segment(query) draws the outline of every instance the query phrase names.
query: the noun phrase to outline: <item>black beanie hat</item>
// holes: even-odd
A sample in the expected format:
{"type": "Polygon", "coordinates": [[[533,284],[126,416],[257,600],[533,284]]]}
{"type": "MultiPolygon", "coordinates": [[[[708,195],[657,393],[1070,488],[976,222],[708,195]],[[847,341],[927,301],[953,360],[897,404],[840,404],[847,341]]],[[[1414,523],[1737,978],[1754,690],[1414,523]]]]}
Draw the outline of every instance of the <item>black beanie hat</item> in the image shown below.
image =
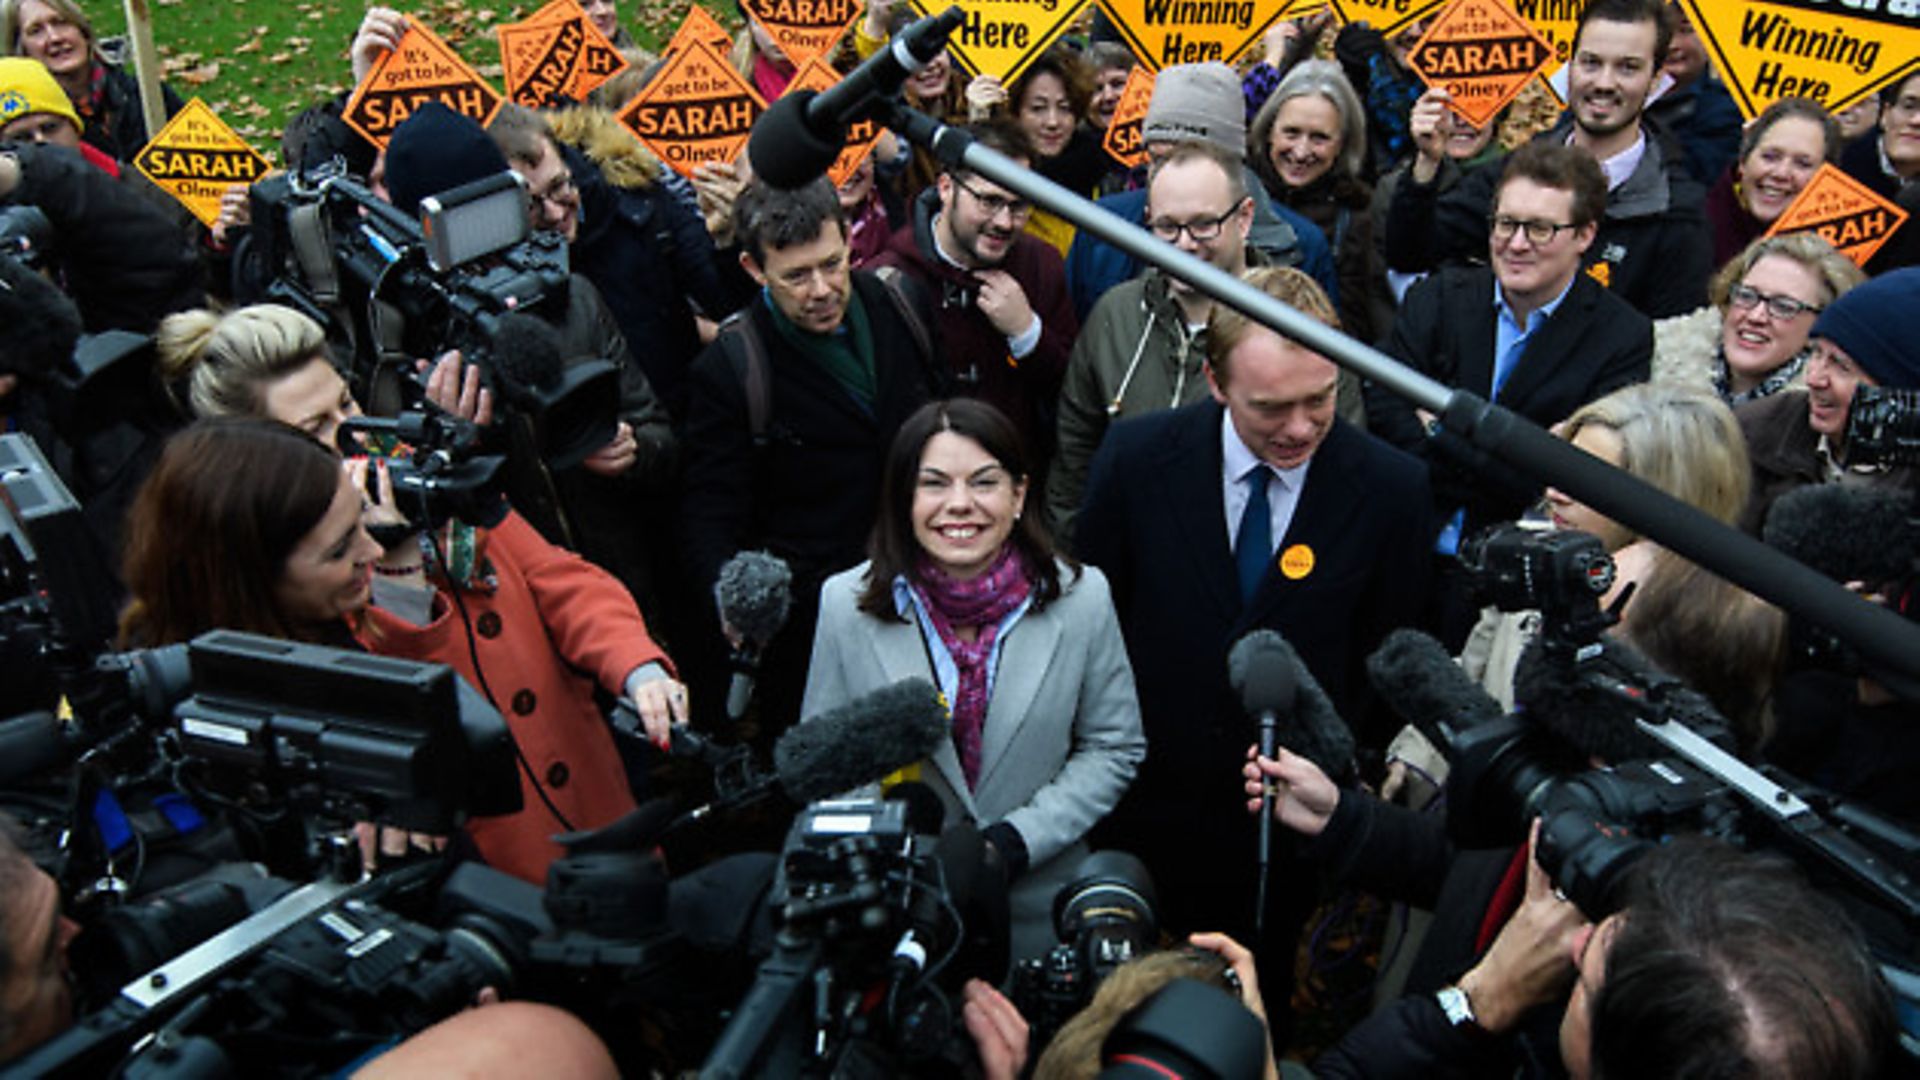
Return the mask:
{"type": "Polygon", "coordinates": [[[393,206],[410,215],[418,215],[420,200],[509,169],[507,160],[479,123],[434,101],[423,105],[395,129],[388,143],[385,178],[393,206]]]}
{"type": "Polygon", "coordinates": [[[1810,333],[1810,337],[1827,339],[1842,349],[1881,386],[1907,389],[1920,388],[1920,348],[1906,335],[1909,329],[1905,322],[1920,306],[1920,266],[1886,272],[1840,296],[1821,313],[1810,333]]]}

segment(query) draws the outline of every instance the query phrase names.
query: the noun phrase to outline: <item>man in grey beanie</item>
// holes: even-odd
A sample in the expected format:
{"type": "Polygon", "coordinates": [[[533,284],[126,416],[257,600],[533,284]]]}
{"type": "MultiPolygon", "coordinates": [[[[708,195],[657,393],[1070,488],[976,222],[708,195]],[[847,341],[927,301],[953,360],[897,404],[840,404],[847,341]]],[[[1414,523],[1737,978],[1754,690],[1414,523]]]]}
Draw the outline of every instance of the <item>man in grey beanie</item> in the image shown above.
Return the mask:
{"type": "Polygon", "coordinates": [[[1757,535],[1774,500],[1792,489],[1814,483],[1845,482],[1914,489],[1920,478],[1913,468],[1850,459],[1845,441],[1850,413],[1860,386],[1920,390],[1920,353],[1904,335],[1904,319],[1920,307],[1920,267],[1888,272],[1844,294],[1820,312],[1810,334],[1813,347],[1806,370],[1806,388],[1747,403],[1736,410],[1748,442],[1754,478],[1752,499],[1741,525],[1757,535]]]}
{"type": "MultiPolygon", "coordinates": [[[[1150,160],[1159,160],[1183,143],[1206,141],[1244,161],[1246,137],[1243,100],[1238,76],[1226,64],[1213,62],[1169,67],[1158,74],[1141,134],[1150,160]]],[[[1337,297],[1335,271],[1324,233],[1294,210],[1271,203],[1258,179],[1248,170],[1245,183],[1254,203],[1254,217],[1248,240],[1273,265],[1298,267],[1308,273],[1332,296],[1337,297]]],[[[1077,315],[1085,321],[1097,300],[1110,288],[1139,274],[1139,260],[1083,231],[1077,234],[1067,259],[1068,282],[1077,315]]],[[[1127,221],[1144,223],[1147,197],[1143,179],[1137,188],[1100,199],[1099,205],[1127,221]]]]}

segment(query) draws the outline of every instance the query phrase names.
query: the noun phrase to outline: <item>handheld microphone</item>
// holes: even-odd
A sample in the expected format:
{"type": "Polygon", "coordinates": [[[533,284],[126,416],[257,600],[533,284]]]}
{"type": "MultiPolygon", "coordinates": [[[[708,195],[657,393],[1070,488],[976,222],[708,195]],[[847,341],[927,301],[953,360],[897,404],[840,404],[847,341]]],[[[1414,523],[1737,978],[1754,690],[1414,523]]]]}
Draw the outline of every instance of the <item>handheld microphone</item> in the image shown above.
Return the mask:
{"type": "Polygon", "coordinates": [[[1402,720],[1415,726],[1444,750],[1454,746],[1465,730],[1502,718],[1506,710],[1461,669],[1436,639],[1420,631],[1403,628],[1392,632],[1365,662],[1371,686],[1402,720]]]}
{"type": "MultiPolygon", "coordinates": [[[[1261,756],[1271,759],[1278,750],[1278,713],[1292,713],[1299,689],[1290,660],[1291,652],[1282,636],[1270,629],[1258,629],[1237,640],[1228,655],[1229,680],[1244,709],[1257,718],[1261,756]]],[[[1258,867],[1255,916],[1256,936],[1264,942],[1264,918],[1268,872],[1270,861],[1275,788],[1271,780],[1263,785],[1258,826],[1258,867]]]]}
{"type": "Polygon", "coordinates": [[[763,551],[742,551],[724,563],[713,589],[721,620],[740,636],[740,644],[729,654],[733,670],[726,702],[726,714],[729,720],[737,723],[744,715],[752,694],[762,652],[785,625],[791,604],[792,573],[787,564],[777,557],[763,551]]]}
{"type": "Polygon", "coordinates": [[[1274,744],[1261,747],[1269,755],[1279,746],[1311,761],[1338,783],[1351,778],[1356,772],[1353,734],[1295,650],[1282,636],[1271,630],[1256,630],[1239,639],[1228,656],[1229,679],[1246,710],[1258,718],[1265,708],[1272,712],[1275,724],[1274,744]]]}
{"type": "Polygon", "coordinates": [[[921,19],[893,37],[891,42],[826,91],[789,93],[774,101],[755,123],[749,138],[748,153],[753,173],[774,188],[796,189],[824,175],[844,147],[848,128],[854,122],[875,117],[881,106],[897,96],[908,77],[943,51],[951,34],[965,21],[961,9],[954,5],[941,14],[921,19]]]}

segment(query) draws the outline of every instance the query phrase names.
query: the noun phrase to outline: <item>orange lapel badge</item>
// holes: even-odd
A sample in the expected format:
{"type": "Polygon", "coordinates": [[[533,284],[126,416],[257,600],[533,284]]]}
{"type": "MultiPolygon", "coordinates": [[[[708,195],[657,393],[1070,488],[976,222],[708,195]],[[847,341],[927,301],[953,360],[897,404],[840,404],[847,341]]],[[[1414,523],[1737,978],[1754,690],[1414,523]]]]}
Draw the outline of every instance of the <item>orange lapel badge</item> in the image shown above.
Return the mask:
{"type": "Polygon", "coordinates": [[[1284,548],[1278,560],[1278,565],[1283,576],[1289,580],[1298,581],[1310,575],[1316,564],[1316,557],[1312,548],[1304,543],[1297,543],[1284,548]]]}

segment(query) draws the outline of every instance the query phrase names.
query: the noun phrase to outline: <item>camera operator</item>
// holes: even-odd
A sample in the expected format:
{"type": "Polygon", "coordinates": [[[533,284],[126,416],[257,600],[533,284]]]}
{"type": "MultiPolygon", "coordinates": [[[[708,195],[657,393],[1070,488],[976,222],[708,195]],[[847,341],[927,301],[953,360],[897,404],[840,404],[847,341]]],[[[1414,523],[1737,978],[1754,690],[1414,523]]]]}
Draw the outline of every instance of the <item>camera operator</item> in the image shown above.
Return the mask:
{"type": "MultiPolygon", "coordinates": [[[[685,720],[686,697],[632,601],[607,573],[547,543],[503,503],[481,529],[455,525],[426,540],[402,526],[400,541],[384,551],[367,530],[397,520],[390,465],[361,459],[345,462],[311,437],[274,420],[204,420],[174,437],[137,499],[129,523],[125,577],[133,598],[121,621],[124,642],[145,647],[187,640],[209,628],[228,628],[447,664],[481,690],[504,715],[519,747],[525,808],[513,815],[473,819],[465,830],[482,857],[498,869],[539,884],[559,850],[551,835],[606,825],[636,806],[609,729],[594,700],[595,685],[633,700],[652,739],[664,743],[668,724],[685,720]]],[[[287,310],[255,308],[231,314],[203,334],[195,401],[217,401],[213,388],[250,357],[276,360],[292,368],[245,383],[259,412],[279,416],[288,391],[331,375],[316,326],[287,310]]],[[[358,411],[333,377],[337,408],[358,411]]]]}
{"type": "Polygon", "coordinates": [[[0,813],[0,1063],[9,1061],[68,1027],[73,1022],[73,997],[69,979],[67,949],[80,927],[64,915],[56,881],[33,862],[22,848],[18,824],[10,817],[0,813]]]}
{"type": "MultiPolygon", "coordinates": [[[[119,329],[148,334],[165,314],[202,305],[205,301],[200,269],[191,246],[168,215],[66,146],[0,142],[0,203],[40,209],[50,225],[56,251],[48,270],[79,307],[87,332],[119,329]]],[[[0,330],[0,342],[15,332],[11,327],[0,330]]]]}
{"type": "MultiPolygon", "coordinates": [[[[646,494],[664,484],[674,470],[674,441],[668,418],[596,288],[586,278],[574,273],[569,279],[564,315],[554,319],[542,314],[558,332],[565,364],[606,359],[618,369],[621,390],[616,435],[574,469],[554,470],[535,455],[513,455],[508,462],[508,488],[516,507],[549,541],[572,549],[611,572],[645,603],[652,591],[640,536],[650,510],[646,494]]],[[[395,129],[384,158],[384,179],[394,207],[417,216],[421,199],[509,170],[506,159],[477,122],[430,102],[395,129]]],[[[484,425],[493,419],[474,396],[475,374],[462,371],[458,356],[441,359],[436,403],[484,425]]]]}
{"type": "Polygon", "coordinates": [[[1844,915],[1783,865],[1699,838],[1680,837],[1644,856],[1631,870],[1621,910],[1594,926],[1553,886],[1535,856],[1539,833],[1520,851],[1454,851],[1437,822],[1337,787],[1310,761],[1282,750],[1275,760],[1249,755],[1246,790],[1255,813],[1263,781],[1276,782],[1275,820],[1313,839],[1308,851],[1332,859],[1368,888],[1423,875],[1445,881],[1414,900],[1434,912],[1435,924],[1402,999],[1367,1020],[1313,1065],[1321,1077],[1479,1075],[1495,1071],[1554,1076],[1560,1065],[1577,1078],[1688,1074],[1686,1062],[1746,1060],[1755,1075],[1867,1077],[1891,1043],[1892,1009],[1858,934],[1844,915]],[[1537,1007],[1558,1001],[1570,982],[1574,989],[1558,1031],[1558,1064],[1537,1007]],[[1443,985],[1433,976],[1465,970],[1443,985]]]}

